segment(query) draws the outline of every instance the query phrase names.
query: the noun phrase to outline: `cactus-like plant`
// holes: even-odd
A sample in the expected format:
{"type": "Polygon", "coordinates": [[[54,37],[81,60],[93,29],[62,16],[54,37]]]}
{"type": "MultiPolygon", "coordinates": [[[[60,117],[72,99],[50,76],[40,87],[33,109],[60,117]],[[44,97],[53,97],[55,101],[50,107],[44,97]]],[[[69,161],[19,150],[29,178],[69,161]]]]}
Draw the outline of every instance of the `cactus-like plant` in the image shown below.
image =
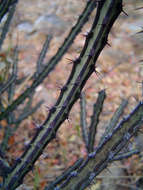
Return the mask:
{"type": "MultiPolygon", "coordinates": [[[[36,133],[24,152],[15,162],[11,168],[2,155],[3,150],[0,153],[0,173],[3,178],[3,182],[0,188],[2,190],[13,190],[17,187],[22,184],[23,179],[26,175],[33,167],[36,161],[43,152],[45,147],[56,137],[56,134],[61,125],[68,117],[70,111],[75,102],[81,97],[81,106],[82,110],[81,115],[81,123],[83,131],[83,137],[87,150],[87,154],[86,158],[80,158],[77,162],[54,181],[45,188],[45,190],[53,190],[57,189],[62,190],[81,190],[89,186],[95,177],[112,162],[117,159],[126,158],[125,155],[119,155],[119,153],[127,143],[132,136],[138,131],[143,122],[143,103],[140,101],[133,111],[126,117],[125,117],[116,125],[123,110],[127,103],[126,101],[123,101],[121,105],[118,109],[111,123],[108,127],[100,142],[96,149],[94,149],[94,142],[96,131],[96,127],[99,121],[99,116],[102,110],[103,103],[106,96],[105,90],[101,91],[94,107],[93,115],[97,117],[92,117],[90,126],[87,128],[86,120],[85,101],[82,91],[83,88],[92,73],[96,71],[95,66],[99,55],[108,42],[108,35],[114,23],[123,9],[122,0],[89,0],[85,9],[79,19],[75,27],[73,27],[68,37],[63,44],[61,48],[45,67],[42,71],[38,69],[32,77],[33,81],[32,85],[9,106],[5,109],[1,109],[0,120],[5,118],[12,123],[13,116],[11,112],[16,109],[18,105],[22,103],[29,95],[45,78],[48,74],[55,66],[70,45],[90,14],[94,7],[97,6],[97,10],[93,24],[88,34],[87,34],[84,46],[78,58],[72,61],[73,65],[71,73],[65,85],[61,88],[61,92],[54,106],[50,108],[49,112],[45,121],[36,129],[36,133]]],[[[41,67],[42,60],[49,43],[49,37],[44,46],[37,63],[37,68],[41,67]]],[[[15,67],[13,68],[14,76],[17,71],[15,67]]],[[[133,152],[127,155],[128,156],[137,152],[133,152]]],[[[4,12],[1,17],[7,12],[5,10],[4,12]]],[[[9,88],[11,84],[6,84],[9,88]]]]}

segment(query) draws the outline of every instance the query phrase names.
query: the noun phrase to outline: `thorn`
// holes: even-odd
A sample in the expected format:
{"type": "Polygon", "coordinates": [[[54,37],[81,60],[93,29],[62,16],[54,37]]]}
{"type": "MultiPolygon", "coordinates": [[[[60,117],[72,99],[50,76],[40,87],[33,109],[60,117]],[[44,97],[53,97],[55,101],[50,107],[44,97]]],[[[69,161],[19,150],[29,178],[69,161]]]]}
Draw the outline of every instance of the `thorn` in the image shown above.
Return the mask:
{"type": "Polygon", "coordinates": [[[67,58],[66,58],[69,62],[70,60],[69,64],[71,64],[75,61],[73,59],[67,58]]]}
{"type": "Polygon", "coordinates": [[[88,36],[88,32],[81,34],[83,37],[87,37],[88,36]]]}
{"type": "Polygon", "coordinates": [[[128,15],[122,8],[122,13],[123,11],[124,15],[128,16],[128,15]]]}
{"type": "Polygon", "coordinates": [[[61,89],[62,92],[64,92],[68,89],[67,85],[64,85],[61,89]]]}
{"type": "Polygon", "coordinates": [[[29,142],[28,140],[24,142],[24,149],[28,149],[31,145],[30,140],[29,142]]]}
{"type": "Polygon", "coordinates": [[[71,122],[68,116],[66,117],[68,118],[66,118],[68,122],[68,123],[70,127],[71,122]]]}
{"type": "Polygon", "coordinates": [[[106,45],[108,45],[110,48],[111,46],[108,42],[107,40],[106,45]]]}
{"type": "Polygon", "coordinates": [[[43,125],[39,125],[38,127],[37,125],[37,130],[39,131],[43,129],[44,128],[43,125]]]}
{"type": "Polygon", "coordinates": [[[134,10],[138,10],[143,9],[143,7],[139,7],[134,10]]]}
{"type": "Polygon", "coordinates": [[[89,39],[93,36],[93,32],[91,31],[89,32],[84,33],[86,34],[82,34],[82,36],[88,38],[89,39]]]}
{"type": "Polygon", "coordinates": [[[71,122],[69,118],[69,117],[68,113],[65,113],[65,118],[68,122],[70,127],[71,122]]]}
{"type": "Polygon", "coordinates": [[[67,58],[66,58],[69,62],[70,60],[69,64],[79,64],[81,60],[81,58],[79,57],[75,59],[75,60],[67,58]]]}
{"type": "Polygon", "coordinates": [[[35,170],[34,172],[35,169],[35,166],[30,166],[32,172],[34,175],[35,170]]]}
{"type": "Polygon", "coordinates": [[[68,86],[67,88],[67,85],[65,85],[63,86],[62,84],[58,84],[57,82],[56,86],[58,90],[63,91],[63,92],[67,90],[68,86]]]}
{"type": "Polygon", "coordinates": [[[54,105],[50,110],[51,113],[54,113],[56,111],[56,107],[54,105]]]}
{"type": "Polygon", "coordinates": [[[91,172],[89,178],[90,181],[92,181],[95,177],[96,176],[94,172],[91,172]]]}
{"type": "Polygon", "coordinates": [[[113,161],[112,163],[115,167],[119,167],[119,166],[116,161],[113,161]]]}
{"type": "Polygon", "coordinates": [[[113,173],[108,169],[110,168],[106,168],[107,171],[111,174],[113,173]]]}
{"type": "Polygon", "coordinates": [[[96,154],[96,151],[89,153],[88,156],[90,158],[94,158],[96,154]]]}
{"type": "MultiPolygon", "coordinates": [[[[143,33],[143,30],[140,31],[134,34],[138,34],[143,33]]],[[[142,61],[142,60],[141,59],[141,61],[142,61]]]]}
{"type": "Polygon", "coordinates": [[[47,111],[50,111],[51,107],[47,106],[46,105],[47,111]]]}
{"type": "Polygon", "coordinates": [[[17,157],[15,160],[16,165],[17,164],[21,162],[22,161],[21,157],[17,157]]]}
{"type": "Polygon", "coordinates": [[[45,107],[47,108],[49,112],[54,113],[55,112],[57,107],[55,106],[51,107],[47,106],[45,107]]]}
{"type": "Polygon", "coordinates": [[[72,171],[70,174],[71,177],[76,177],[78,174],[78,172],[76,171],[72,171]]]}
{"type": "Polygon", "coordinates": [[[57,82],[56,83],[56,88],[59,90],[63,89],[62,88],[62,84],[61,84],[57,82]]]}
{"type": "Polygon", "coordinates": [[[98,79],[99,77],[100,81],[102,78],[101,73],[97,71],[97,67],[95,65],[94,72],[96,75],[98,79]]]}
{"type": "Polygon", "coordinates": [[[38,131],[44,128],[43,127],[43,126],[36,123],[37,122],[32,121],[33,124],[36,131],[38,130],[38,131]]]}

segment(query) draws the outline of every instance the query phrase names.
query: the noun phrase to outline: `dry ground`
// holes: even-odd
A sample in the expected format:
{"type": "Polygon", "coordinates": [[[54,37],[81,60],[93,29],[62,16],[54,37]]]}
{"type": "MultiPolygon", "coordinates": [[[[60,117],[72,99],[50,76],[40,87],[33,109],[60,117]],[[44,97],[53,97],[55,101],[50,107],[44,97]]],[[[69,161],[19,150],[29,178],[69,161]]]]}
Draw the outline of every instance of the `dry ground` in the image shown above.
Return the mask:
{"type": "MultiPolygon", "coordinates": [[[[143,59],[142,48],[143,50],[143,35],[137,33],[143,25],[143,10],[136,11],[135,8],[141,5],[139,1],[134,2],[130,1],[125,1],[125,10],[129,16],[127,16],[122,13],[116,22],[109,36],[109,42],[112,47],[106,46],[100,56],[97,62],[97,67],[99,75],[93,74],[88,81],[84,89],[86,93],[87,102],[88,122],[89,122],[93,104],[96,100],[99,91],[106,88],[107,97],[104,106],[100,121],[96,143],[98,142],[100,137],[104,130],[105,125],[111,117],[123,98],[129,98],[129,105],[125,112],[127,114],[136,105],[137,101],[142,99],[142,90],[140,84],[136,82],[142,81],[143,73],[143,69],[139,61],[143,59]]],[[[14,46],[17,42],[20,50],[19,57],[19,76],[31,75],[34,71],[35,65],[43,43],[46,37],[45,28],[43,30],[32,28],[33,32],[29,33],[24,30],[19,30],[18,27],[21,23],[26,22],[31,23],[33,28],[34,23],[40,14],[46,13],[51,14],[55,13],[65,22],[65,30],[60,33],[55,33],[49,49],[45,59],[45,63],[55,54],[58,48],[69,31],[72,23],[73,25],[84,6],[85,1],[81,0],[56,1],[52,2],[47,0],[34,0],[30,1],[26,1],[20,1],[19,5],[17,8],[16,17],[12,24],[11,30],[4,44],[4,51],[8,47],[10,43],[14,46]]],[[[85,148],[81,138],[80,125],[79,100],[70,112],[69,121],[66,120],[58,132],[56,140],[55,140],[46,148],[44,153],[36,163],[36,167],[35,172],[30,172],[25,179],[26,188],[34,187],[33,186],[37,170],[39,177],[40,189],[42,189],[46,181],[50,181],[56,176],[60,174],[64,169],[70,165],[80,156],[85,156],[85,148]]],[[[22,123],[15,136],[15,141],[23,142],[11,148],[9,153],[13,156],[13,159],[23,151],[23,144],[32,138],[34,126],[33,125],[33,121],[40,123],[46,118],[48,112],[45,106],[50,106],[54,104],[59,94],[58,86],[63,85],[68,77],[71,70],[71,66],[66,58],[72,59],[78,56],[84,43],[84,38],[82,34],[88,31],[92,22],[94,16],[92,16],[89,22],[78,36],[71,47],[52,73],[47,78],[36,90],[36,94],[34,98],[34,105],[41,99],[45,100],[44,105],[32,116],[22,123]]],[[[126,161],[126,165],[124,165],[128,173],[132,175],[140,175],[140,173],[136,172],[139,165],[135,167],[134,163],[139,160],[136,156],[136,159],[126,161]]],[[[17,95],[21,92],[21,88],[17,90],[17,95]]]]}

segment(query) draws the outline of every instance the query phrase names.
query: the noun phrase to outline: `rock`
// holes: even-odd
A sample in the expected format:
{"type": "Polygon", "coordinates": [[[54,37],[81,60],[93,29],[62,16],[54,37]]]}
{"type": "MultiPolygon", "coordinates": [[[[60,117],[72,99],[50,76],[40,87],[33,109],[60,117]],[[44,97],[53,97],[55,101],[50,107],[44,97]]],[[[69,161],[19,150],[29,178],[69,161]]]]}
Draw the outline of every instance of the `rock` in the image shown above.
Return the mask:
{"type": "Polygon", "coordinates": [[[53,35],[60,36],[65,32],[67,27],[67,23],[64,21],[58,16],[54,14],[44,14],[46,15],[42,15],[35,21],[34,26],[34,31],[36,31],[46,34],[53,34],[51,35],[55,36],[53,35]]]}
{"type": "Polygon", "coordinates": [[[29,33],[31,33],[33,30],[33,26],[30,22],[26,21],[21,23],[17,26],[17,27],[19,31],[23,31],[29,33]]]}

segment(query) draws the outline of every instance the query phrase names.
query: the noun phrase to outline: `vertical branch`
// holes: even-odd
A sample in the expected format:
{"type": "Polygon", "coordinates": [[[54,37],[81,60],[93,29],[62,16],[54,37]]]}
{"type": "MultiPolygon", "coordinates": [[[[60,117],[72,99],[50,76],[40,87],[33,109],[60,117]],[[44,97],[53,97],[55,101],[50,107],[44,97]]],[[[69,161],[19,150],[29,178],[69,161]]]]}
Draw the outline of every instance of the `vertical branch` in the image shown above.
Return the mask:
{"type": "Polygon", "coordinates": [[[99,122],[99,117],[102,111],[104,101],[106,97],[106,95],[105,90],[101,90],[98,95],[98,97],[96,103],[94,105],[93,109],[93,113],[91,117],[91,122],[89,128],[88,143],[88,151],[89,153],[94,151],[95,135],[96,135],[97,127],[97,126],[99,122]]]}
{"type": "MultiPolygon", "coordinates": [[[[13,99],[15,91],[15,84],[16,86],[15,82],[16,83],[18,67],[18,47],[16,46],[14,50],[14,58],[12,68],[12,72],[11,76],[14,80],[13,81],[9,86],[8,91],[8,102],[11,103],[13,99]]],[[[7,116],[7,121],[8,125],[4,128],[4,136],[0,146],[1,146],[2,151],[5,152],[8,146],[8,142],[10,137],[11,137],[12,133],[12,129],[13,130],[10,125],[14,119],[15,115],[14,117],[14,113],[10,113],[8,117],[7,116]]]]}
{"type": "Polygon", "coordinates": [[[7,149],[8,145],[9,138],[11,137],[12,133],[12,129],[10,125],[6,125],[8,126],[5,126],[4,130],[4,134],[3,139],[0,145],[1,150],[5,153],[7,149]]]}
{"type": "Polygon", "coordinates": [[[15,79],[11,85],[9,86],[8,93],[8,102],[11,103],[13,99],[15,91],[16,82],[18,70],[18,46],[16,46],[14,50],[14,56],[12,68],[12,75],[11,76],[15,79]]]}
{"type": "Polygon", "coordinates": [[[9,81],[5,82],[2,86],[1,84],[0,95],[9,88],[10,85],[15,81],[15,77],[13,76],[12,76],[7,80],[9,81]]]}
{"type": "Polygon", "coordinates": [[[4,24],[3,29],[2,27],[2,32],[0,36],[0,51],[3,44],[5,38],[9,30],[10,24],[15,12],[16,8],[16,4],[15,4],[13,5],[12,6],[9,11],[7,19],[4,24]]]}
{"type": "Polygon", "coordinates": [[[86,149],[88,151],[87,147],[88,149],[88,137],[87,124],[86,117],[87,119],[86,106],[86,102],[85,93],[83,92],[81,92],[80,101],[80,121],[82,133],[84,144],[85,142],[86,149]]]}
{"type": "Polygon", "coordinates": [[[52,36],[48,35],[46,38],[46,39],[43,45],[42,49],[38,58],[37,63],[36,75],[38,76],[42,70],[43,66],[43,62],[46,55],[47,51],[49,47],[50,41],[51,43],[52,36]]]}
{"type": "MultiPolygon", "coordinates": [[[[41,106],[44,102],[44,100],[39,101],[34,107],[29,106],[31,107],[28,106],[26,105],[22,112],[18,117],[18,119],[16,119],[12,122],[15,124],[19,124],[25,119],[37,111],[41,106]],[[29,107],[29,109],[27,108],[29,107]]],[[[17,128],[16,126],[14,129],[14,132],[17,128]]]]}

